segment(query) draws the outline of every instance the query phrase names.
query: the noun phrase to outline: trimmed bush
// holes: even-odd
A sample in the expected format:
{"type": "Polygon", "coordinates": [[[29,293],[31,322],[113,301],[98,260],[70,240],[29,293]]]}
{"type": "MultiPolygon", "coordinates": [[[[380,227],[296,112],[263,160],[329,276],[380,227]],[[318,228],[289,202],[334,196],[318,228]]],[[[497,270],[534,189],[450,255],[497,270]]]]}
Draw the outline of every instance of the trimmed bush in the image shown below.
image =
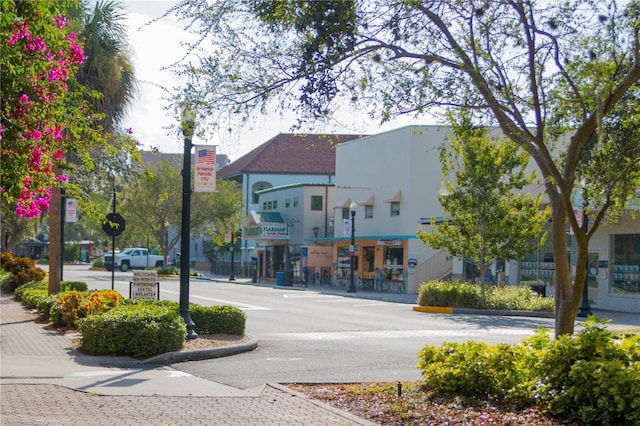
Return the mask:
{"type": "Polygon", "coordinates": [[[0,267],[5,271],[10,273],[11,275],[6,283],[6,290],[13,291],[20,286],[32,281],[42,281],[46,275],[44,270],[36,266],[34,260],[26,257],[13,257],[10,253],[4,252],[0,254],[0,267]]]}
{"type": "Polygon", "coordinates": [[[79,281],[61,281],[60,284],[60,292],[72,291],[73,290],[81,292],[87,291],[88,287],[86,283],[87,282],[79,281]]]}
{"type": "Polygon", "coordinates": [[[33,289],[48,290],[48,283],[45,281],[32,281],[22,285],[15,289],[14,294],[14,298],[21,301],[23,297],[23,293],[28,289],[33,289]]]}
{"type": "Polygon", "coordinates": [[[475,309],[513,310],[554,312],[554,299],[540,296],[525,286],[515,286],[487,287],[483,295],[480,286],[455,280],[453,281],[431,281],[423,284],[419,290],[417,303],[421,306],[442,306],[475,309]]]}
{"type": "Polygon", "coordinates": [[[124,305],[110,310],[100,315],[94,315],[81,319],[78,323],[78,329],[82,334],[81,348],[91,354],[127,356],[139,359],[147,358],[167,352],[179,350],[186,337],[186,326],[176,310],[165,306],[160,306],[137,304],[132,306],[124,305]]]}
{"type": "Polygon", "coordinates": [[[101,257],[96,258],[92,263],[92,267],[98,267],[100,268],[104,267],[104,257],[101,256],[101,257]]]}
{"type": "Polygon", "coordinates": [[[591,316],[582,332],[572,336],[563,335],[541,351],[537,374],[539,378],[539,384],[536,390],[539,398],[548,404],[548,411],[553,415],[592,424],[640,424],[640,339],[638,335],[629,338],[630,342],[620,341],[615,334],[602,326],[603,322],[591,316]]]}
{"type": "Polygon", "coordinates": [[[501,344],[493,346],[483,342],[470,341],[463,343],[445,343],[440,346],[426,346],[418,352],[419,358],[418,368],[423,370],[424,386],[443,395],[454,395],[495,399],[502,400],[512,396],[521,396],[520,385],[532,381],[528,375],[529,369],[522,368],[521,362],[528,349],[522,345],[513,345],[501,344]]]}
{"type": "Polygon", "coordinates": [[[523,407],[537,405],[557,418],[582,424],[640,424],[640,336],[639,332],[614,333],[599,326],[604,322],[592,317],[585,323],[585,329],[572,337],[564,335],[553,341],[541,327],[534,336],[523,340],[522,344],[510,346],[502,344],[495,346],[477,342],[455,343],[446,343],[441,346],[425,346],[419,353],[418,368],[422,369],[425,389],[445,395],[457,395],[482,399],[509,400],[523,407]]]}
{"type": "Polygon", "coordinates": [[[245,330],[246,318],[246,314],[240,309],[230,306],[226,306],[220,305],[208,307],[194,304],[190,304],[190,316],[195,324],[194,331],[199,334],[230,334],[243,335],[245,330]]]}
{"type": "Polygon", "coordinates": [[[481,308],[481,295],[480,288],[457,280],[451,281],[431,281],[423,284],[420,288],[418,294],[418,304],[421,306],[451,306],[463,308],[481,308]]]}

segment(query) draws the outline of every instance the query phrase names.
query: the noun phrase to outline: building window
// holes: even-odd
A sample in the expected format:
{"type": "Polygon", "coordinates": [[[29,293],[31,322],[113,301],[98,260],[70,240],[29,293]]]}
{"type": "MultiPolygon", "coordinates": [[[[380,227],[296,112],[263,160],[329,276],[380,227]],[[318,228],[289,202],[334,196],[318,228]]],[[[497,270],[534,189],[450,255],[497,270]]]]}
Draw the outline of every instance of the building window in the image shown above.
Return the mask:
{"type": "Polygon", "coordinates": [[[322,211],[323,209],[323,196],[313,195],[311,197],[311,210],[314,211],[322,211]]]}
{"type": "Polygon", "coordinates": [[[294,197],[293,200],[293,207],[298,207],[299,202],[298,197],[294,197]]]}
{"type": "Polygon", "coordinates": [[[350,219],[350,217],[349,208],[342,208],[342,219],[350,219]]]}
{"type": "Polygon", "coordinates": [[[265,211],[267,211],[267,202],[263,202],[262,210],[265,211]]]}
{"type": "Polygon", "coordinates": [[[373,206],[365,206],[364,215],[364,219],[373,218],[373,206]]]}
{"type": "Polygon", "coordinates": [[[398,202],[391,202],[390,205],[390,215],[393,216],[399,216],[400,214],[400,203],[398,202]]]}
{"type": "Polygon", "coordinates": [[[285,208],[289,208],[290,206],[290,198],[286,198],[288,199],[285,199],[285,208]]]}
{"type": "Polygon", "coordinates": [[[611,236],[611,243],[612,247],[611,252],[611,292],[632,295],[640,295],[640,252],[637,247],[640,247],[640,234],[615,234],[611,236]]]}
{"type": "Polygon", "coordinates": [[[272,206],[273,210],[277,210],[278,209],[277,205],[278,203],[276,199],[275,201],[274,199],[273,204],[272,206]]]}
{"type": "Polygon", "coordinates": [[[267,206],[269,211],[273,210],[272,209],[273,204],[272,201],[268,201],[267,206]]]}

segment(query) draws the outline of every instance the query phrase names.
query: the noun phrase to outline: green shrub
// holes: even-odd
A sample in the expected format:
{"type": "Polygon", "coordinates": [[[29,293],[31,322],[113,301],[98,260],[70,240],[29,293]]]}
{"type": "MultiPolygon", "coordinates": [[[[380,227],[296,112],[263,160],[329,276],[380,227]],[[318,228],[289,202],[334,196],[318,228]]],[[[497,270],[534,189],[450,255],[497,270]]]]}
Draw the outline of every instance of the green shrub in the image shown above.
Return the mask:
{"type": "Polygon", "coordinates": [[[190,315],[195,325],[194,331],[199,334],[232,334],[243,335],[245,330],[246,314],[240,309],[230,306],[224,306],[220,305],[208,307],[195,304],[190,304],[190,315]]]}
{"type": "Polygon", "coordinates": [[[500,344],[496,346],[492,346],[486,343],[469,341],[464,343],[445,343],[440,346],[433,346],[427,345],[418,352],[419,357],[418,368],[422,370],[422,374],[424,378],[424,386],[440,394],[473,397],[489,398],[501,400],[509,398],[526,398],[527,393],[521,390],[522,386],[532,381],[531,370],[523,365],[528,348],[523,345],[514,345],[500,344]]]}
{"type": "Polygon", "coordinates": [[[5,271],[11,274],[6,284],[6,290],[13,291],[20,286],[31,281],[41,281],[46,275],[45,271],[40,268],[35,266],[35,262],[31,259],[26,257],[13,257],[10,253],[4,252],[0,254],[0,267],[5,271]]]}
{"type": "Polygon", "coordinates": [[[34,309],[38,309],[39,305],[49,298],[47,289],[41,289],[31,288],[29,289],[25,289],[22,295],[22,303],[29,308],[34,309]]]}
{"type": "Polygon", "coordinates": [[[554,312],[554,299],[540,296],[535,293],[525,286],[503,286],[499,287],[487,286],[483,295],[480,286],[455,280],[453,281],[431,281],[423,284],[420,288],[418,294],[418,306],[441,306],[476,309],[514,310],[554,312]]]}
{"type": "Polygon", "coordinates": [[[17,300],[22,300],[23,294],[27,289],[33,289],[48,290],[48,283],[45,281],[32,281],[22,285],[15,289],[14,294],[14,298],[17,300]]]}
{"type": "Polygon", "coordinates": [[[631,342],[621,342],[615,338],[615,334],[602,326],[603,322],[591,316],[582,331],[574,336],[565,335],[561,336],[541,352],[538,375],[540,381],[536,391],[540,400],[548,404],[548,411],[553,415],[592,424],[638,424],[640,420],[640,355],[640,344],[637,336],[630,338],[631,342]]]}
{"type": "Polygon", "coordinates": [[[175,266],[162,266],[164,267],[160,267],[146,268],[148,269],[157,270],[159,275],[179,275],[180,273],[180,269],[175,266]]]}
{"type": "Polygon", "coordinates": [[[87,291],[88,287],[86,283],[87,282],[79,281],[61,281],[60,284],[60,292],[72,291],[73,290],[81,292],[87,291]]]}
{"type": "Polygon", "coordinates": [[[418,304],[421,306],[453,306],[463,308],[481,308],[481,295],[479,287],[462,282],[458,280],[453,281],[431,281],[423,284],[420,288],[418,294],[418,304]]]}
{"type": "Polygon", "coordinates": [[[92,263],[92,267],[100,268],[104,267],[104,257],[101,256],[101,257],[96,258],[92,263]]]}
{"type": "Polygon", "coordinates": [[[11,275],[12,274],[0,268],[0,289],[3,291],[10,292],[11,290],[9,282],[10,282],[11,275]]]}
{"type": "Polygon", "coordinates": [[[485,294],[483,308],[489,309],[504,310],[539,311],[553,312],[555,308],[555,303],[553,298],[549,298],[538,295],[527,286],[507,286],[495,287],[491,286],[485,288],[485,294]]]}
{"type": "Polygon", "coordinates": [[[93,315],[78,321],[78,328],[82,335],[81,347],[90,354],[128,356],[139,359],[148,358],[162,353],[179,350],[186,337],[186,326],[176,310],[169,307],[139,304],[135,305],[124,305],[110,310],[101,315],[93,315]]]}

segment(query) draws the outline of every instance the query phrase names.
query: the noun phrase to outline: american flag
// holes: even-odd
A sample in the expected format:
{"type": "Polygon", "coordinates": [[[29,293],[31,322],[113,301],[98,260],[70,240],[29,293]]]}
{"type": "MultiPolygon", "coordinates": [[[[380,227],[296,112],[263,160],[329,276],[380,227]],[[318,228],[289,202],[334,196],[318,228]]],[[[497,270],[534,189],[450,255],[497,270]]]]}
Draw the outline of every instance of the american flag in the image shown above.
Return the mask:
{"type": "Polygon", "coordinates": [[[210,148],[197,149],[197,155],[196,164],[200,164],[215,165],[215,149],[210,148]]]}

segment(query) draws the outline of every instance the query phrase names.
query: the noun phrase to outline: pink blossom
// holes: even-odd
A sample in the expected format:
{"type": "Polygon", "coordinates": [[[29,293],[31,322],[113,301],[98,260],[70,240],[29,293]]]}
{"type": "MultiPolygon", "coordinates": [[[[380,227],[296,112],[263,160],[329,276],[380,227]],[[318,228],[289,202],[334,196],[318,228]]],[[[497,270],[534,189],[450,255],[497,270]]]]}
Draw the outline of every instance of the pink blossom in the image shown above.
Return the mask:
{"type": "Polygon", "coordinates": [[[62,159],[64,154],[63,153],[61,150],[56,150],[52,155],[53,158],[57,160],[58,160],[62,159]]]}
{"type": "Polygon", "coordinates": [[[58,29],[62,29],[66,24],[66,18],[63,16],[62,15],[58,15],[55,19],[55,21],[58,27],[58,29]]]}
{"type": "Polygon", "coordinates": [[[30,104],[29,98],[27,94],[22,94],[20,98],[20,102],[23,104],[28,105],[30,104]]]}
{"type": "Polygon", "coordinates": [[[59,175],[58,177],[58,181],[63,182],[68,182],[68,176],[64,175],[59,175]]]}

